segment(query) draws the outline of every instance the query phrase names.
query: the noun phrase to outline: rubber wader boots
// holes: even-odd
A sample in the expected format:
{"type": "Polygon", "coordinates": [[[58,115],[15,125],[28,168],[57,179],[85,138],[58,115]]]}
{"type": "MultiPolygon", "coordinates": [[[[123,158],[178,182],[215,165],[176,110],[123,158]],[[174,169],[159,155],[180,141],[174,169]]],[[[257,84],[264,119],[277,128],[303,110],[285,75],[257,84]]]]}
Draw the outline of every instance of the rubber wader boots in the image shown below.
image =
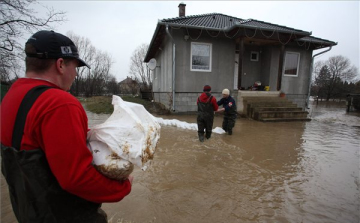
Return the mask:
{"type": "Polygon", "coordinates": [[[204,142],[204,134],[199,133],[198,136],[199,134],[199,140],[200,142],[204,142]]]}

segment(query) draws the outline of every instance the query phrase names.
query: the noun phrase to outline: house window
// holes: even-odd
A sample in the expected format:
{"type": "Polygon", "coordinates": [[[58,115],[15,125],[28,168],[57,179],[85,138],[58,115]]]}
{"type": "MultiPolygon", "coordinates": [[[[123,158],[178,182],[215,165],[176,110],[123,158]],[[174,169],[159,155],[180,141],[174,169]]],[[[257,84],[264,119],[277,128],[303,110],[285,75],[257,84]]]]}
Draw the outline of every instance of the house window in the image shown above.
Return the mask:
{"type": "Polygon", "coordinates": [[[251,61],[258,61],[259,59],[259,52],[251,51],[250,58],[251,61]]]}
{"type": "Polygon", "coordinates": [[[285,58],[284,69],[284,75],[287,76],[298,76],[299,66],[300,57],[300,53],[292,52],[286,52],[285,58]]]}
{"type": "Polygon", "coordinates": [[[191,45],[191,62],[190,60],[191,65],[190,70],[193,71],[211,72],[211,68],[212,50],[212,44],[202,43],[196,43],[192,42],[191,45]]]}

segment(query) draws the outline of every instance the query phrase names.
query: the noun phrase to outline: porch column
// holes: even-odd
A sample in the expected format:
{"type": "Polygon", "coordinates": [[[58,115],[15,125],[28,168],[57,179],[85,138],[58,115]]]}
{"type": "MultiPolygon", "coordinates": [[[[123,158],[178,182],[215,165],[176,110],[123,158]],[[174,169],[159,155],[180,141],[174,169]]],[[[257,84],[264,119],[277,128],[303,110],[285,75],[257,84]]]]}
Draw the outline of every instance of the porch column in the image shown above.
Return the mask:
{"type": "Polygon", "coordinates": [[[238,70],[238,78],[237,89],[240,90],[241,86],[242,72],[243,74],[242,69],[242,63],[244,48],[244,42],[242,38],[241,37],[239,44],[238,42],[239,53],[238,70]]]}
{"type": "Polygon", "coordinates": [[[279,59],[278,77],[277,84],[277,91],[281,90],[281,86],[282,76],[283,66],[284,54],[285,46],[283,45],[281,45],[279,59]]]}

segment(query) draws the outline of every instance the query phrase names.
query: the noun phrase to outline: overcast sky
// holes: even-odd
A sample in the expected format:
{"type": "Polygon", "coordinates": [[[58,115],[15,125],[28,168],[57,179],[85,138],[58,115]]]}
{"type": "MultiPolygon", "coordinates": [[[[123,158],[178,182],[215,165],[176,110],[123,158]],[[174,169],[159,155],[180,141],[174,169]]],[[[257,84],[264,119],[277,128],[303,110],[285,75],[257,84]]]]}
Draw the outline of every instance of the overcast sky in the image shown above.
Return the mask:
{"type": "MultiPolygon", "coordinates": [[[[339,43],[331,51],[319,56],[316,60],[327,60],[330,56],[341,55],[349,58],[352,64],[360,68],[359,45],[359,1],[45,1],[40,0],[41,4],[52,7],[57,10],[66,12],[67,21],[57,26],[55,31],[65,34],[69,31],[73,31],[76,35],[88,38],[97,49],[104,51],[111,55],[114,61],[111,73],[120,81],[129,76],[130,57],[135,49],[143,43],[150,43],[159,19],[178,17],[178,5],[182,2],[186,3],[186,15],[195,15],[211,13],[219,13],[243,19],[254,19],[285,26],[306,31],[312,31],[313,36],[339,43]]],[[[38,9],[40,15],[42,10],[38,9]]],[[[319,52],[325,49],[314,51],[319,52]]]]}

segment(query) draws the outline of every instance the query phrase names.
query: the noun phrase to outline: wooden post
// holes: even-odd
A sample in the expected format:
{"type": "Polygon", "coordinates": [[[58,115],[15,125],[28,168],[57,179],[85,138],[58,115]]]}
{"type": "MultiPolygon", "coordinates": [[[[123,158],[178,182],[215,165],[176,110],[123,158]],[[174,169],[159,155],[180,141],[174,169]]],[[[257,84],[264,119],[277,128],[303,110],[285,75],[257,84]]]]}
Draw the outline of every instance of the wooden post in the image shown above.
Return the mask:
{"type": "Polygon", "coordinates": [[[285,49],[284,45],[281,45],[279,59],[278,77],[277,84],[277,89],[278,91],[281,90],[281,86],[282,76],[283,67],[284,53],[285,49]]]}
{"type": "Polygon", "coordinates": [[[239,53],[238,70],[238,78],[237,89],[240,90],[241,86],[242,71],[242,64],[244,48],[244,44],[243,39],[240,39],[240,43],[238,43],[239,45],[239,53]]]}

